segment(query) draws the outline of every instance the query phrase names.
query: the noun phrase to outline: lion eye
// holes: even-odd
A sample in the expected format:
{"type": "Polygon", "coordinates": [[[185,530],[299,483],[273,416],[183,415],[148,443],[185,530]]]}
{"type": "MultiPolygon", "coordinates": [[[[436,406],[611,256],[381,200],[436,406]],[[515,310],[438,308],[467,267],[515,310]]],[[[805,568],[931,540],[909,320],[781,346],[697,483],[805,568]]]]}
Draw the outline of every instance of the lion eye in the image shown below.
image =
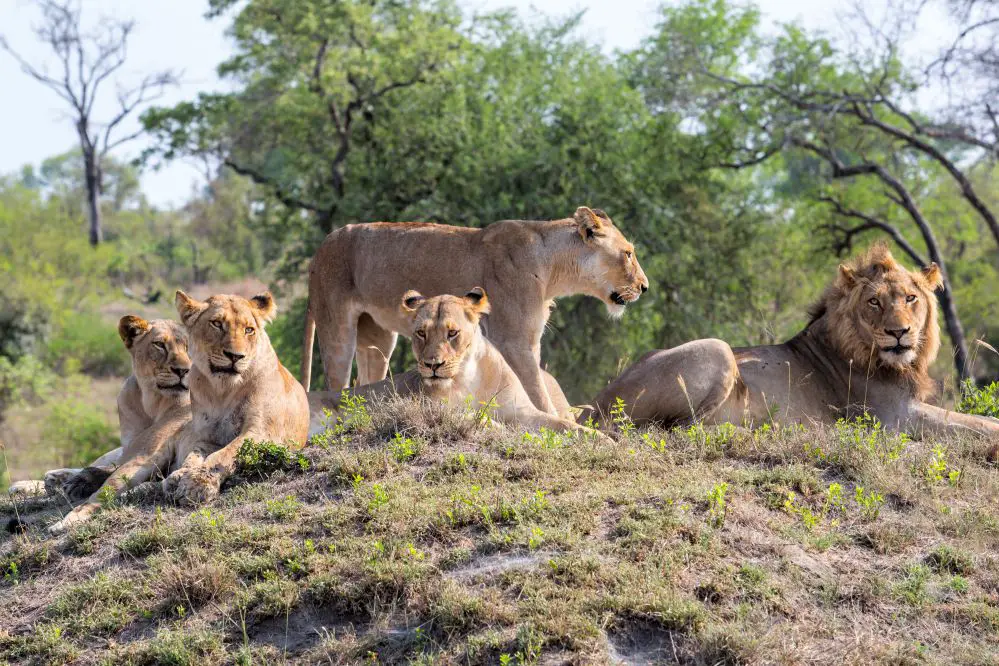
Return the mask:
{"type": "Polygon", "coordinates": [[[426,337],[426,333],[422,330],[418,330],[415,334],[418,338],[423,339],[427,338],[426,337]]]}
{"type": "Polygon", "coordinates": [[[911,295],[911,294],[906,296],[906,302],[908,303],[912,303],[916,301],[917,300],[917,296],[915,295],[911,295]]]}
{"type": "Polygon", "coordinates": [[[627,259],[631,259],[633,256],[633,252],[631,251],[625,251],[625,256],[627,259]]]}
{"type": "Polygon", "coordinates": [[[251,327],[246,327],[243,332],[247,335],[252,335],[255,333],[255,329],[251,327]]]}
{"type": "Polygon", "coordinates": [[[219,330],[222,330],[222,324],[220,321],[214,320],[210,322],[213,327],[219,330]]]}
{"type": "Polygon", "coordinates": [[[458,330],[449,330],[448,333],[448,338],[451,339],[455,338],[458,334],[458,330]]]}
{"type": "Polygon", "coordinates": [[[880,307],[880,303],[879,299],[875,298],[868,299],[868,303],[872,306],[876,307],[880,307]]]}
{"type": "Polygon", "coordinates": [[[161,351],[166,351],[166,347],[164,343],[160,342],[157,341],[152,343],[153,347],[161,351]]]}

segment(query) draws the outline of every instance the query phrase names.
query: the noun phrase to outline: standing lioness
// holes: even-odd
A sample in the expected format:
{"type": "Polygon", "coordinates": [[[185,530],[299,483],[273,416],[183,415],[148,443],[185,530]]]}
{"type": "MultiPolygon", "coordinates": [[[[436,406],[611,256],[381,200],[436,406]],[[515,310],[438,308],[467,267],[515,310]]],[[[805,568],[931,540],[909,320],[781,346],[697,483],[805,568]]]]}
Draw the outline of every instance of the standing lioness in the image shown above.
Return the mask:
{"type": "Polygon", "coordinates": [[[349,386],[352,360],[357,353],[358,381],[361,385],[384,379],[398,333],[407,330],[409,322],[397,305],[409,288],[425,293],[463,295],[479,284],[491,295],[492,311],[486,327],[488,339],[499,349],[521,381],[532,402],[546,413],[557,414],[540,368],[540,341],[553,298],[583,293],[603,300],[612,315],[618,316],[647,289],[649,283],[635,255],[634,248],[602,211],[580,207],[572,218],[547,222],[501,221],[482,229],[418,223],[378,223],[349,225],[328,235],[311,263],[309,285],[309,310],[306,323],[302,373],[304,387],[309,390],[313,340],[317,329],[328,389],[338,390],[349,386]]]}

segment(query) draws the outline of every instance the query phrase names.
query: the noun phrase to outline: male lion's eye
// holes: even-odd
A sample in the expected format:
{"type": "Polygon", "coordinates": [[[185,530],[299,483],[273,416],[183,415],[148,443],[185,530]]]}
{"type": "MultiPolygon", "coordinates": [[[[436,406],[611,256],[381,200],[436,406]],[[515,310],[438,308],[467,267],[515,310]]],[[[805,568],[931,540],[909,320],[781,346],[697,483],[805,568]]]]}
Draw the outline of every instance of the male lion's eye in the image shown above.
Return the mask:
{"type": "Polygon", "coordinates": [[[215,320],[210,322],[213,327],[219,330],[223,329],[222,328],[222,323],[219,321],[215,320]]]}
{"type": "Polygon", "coordinates": [[[247,335],[252,335],[255,333],[255,329],[251,327],[246,327],[243,332],[247,335]]]}
{"type": "Polygon", "coordinates": [[[449,330],[448,333],[448,338],[451,339],[455,338],[458,334],[458,330],[449,330]]]}
{"type": "Polygon", "coordinates": [[[426,333],[422,330],[418,330],[420,331],[416,331],[415,335],[419,338],[421,339],[425,339],[426,337],[426,333]]]}
{"type": "Polygon", "coordinates": [[[911,294],[906,296],[906,302],[908,303],[912,303],[916,301],[917,300],[917,296],[915,295],[911,295],[911,294]]]}
{"type": "Polygon", "coordinates": [[[871,306],[878,307],[880,307],[880,301],[876,298],[870,298],[868,302],[871,306]]]}

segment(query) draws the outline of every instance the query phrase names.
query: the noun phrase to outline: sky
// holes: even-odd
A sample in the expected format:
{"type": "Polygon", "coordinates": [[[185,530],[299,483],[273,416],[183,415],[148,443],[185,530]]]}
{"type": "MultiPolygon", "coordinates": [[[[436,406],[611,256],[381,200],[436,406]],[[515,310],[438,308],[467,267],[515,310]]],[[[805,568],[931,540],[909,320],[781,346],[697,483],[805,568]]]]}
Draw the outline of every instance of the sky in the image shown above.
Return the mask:
{"type": "MultiPolygon", "coordinates": [[[[223,88],[214,68],[230,54],[231,46],[225,34],[226,18],[210,21],[204,18],[207,0],[83,0],[84,22],[104,16],[136,19],[136,28],[130,39],[128,60],[116,83],[126,86],[147,72],[171,69],[181,73],[182,84],[155,102],[161,106],[196,97],[198,92],[223,88]]],[[[63,102],[56,94],[21,71],[18,63],[5,52],[0,51],[0,84],[5,93],[0,109],[0,174],[18,171],[24,164],[39,164],[44,158],[67,151],[76,145],[76,134],[63,102]]],[[[525,15],[540,11],[558,17],[585,9],[582,30],[606,50],[635,48],[655,28],[659,0],[464,0],[460,3],[468,9],[488,11],[512,6],[525,15]]],[[[32,30],[39,17],[30,0],[0,0],[0,31],[12,48],[36,66],[56,64],[46,46],[37,42],[32,30]]],[[[178,206],[188,199],[194,188],[203,183],[203,177],[194,165],[176,161],[157,170],[146,170],[141,180],[148,199],[158,207],[178,206]]],[[[798,21],[808,28],[828,28],[849,5],[843,0],[757,0],[766,22],[798,21]]],[[[920,34],[923,48],[930,48],[943,37],[942,28],[930,21],[920,34]]],[[[106,118],[115,111],[114,85],[106,87],[104,99],[109,105],[97,105],[95,119],[106,118]]],[[[140,139],[115,152],[116,156],[127,159],[136,156],[146,144],[140,139]]],[[[124,134],[139,128],[135,116],[123,130],[124,134]]],[[[876,5],[886,0],[868,0],[876,5]]]]}

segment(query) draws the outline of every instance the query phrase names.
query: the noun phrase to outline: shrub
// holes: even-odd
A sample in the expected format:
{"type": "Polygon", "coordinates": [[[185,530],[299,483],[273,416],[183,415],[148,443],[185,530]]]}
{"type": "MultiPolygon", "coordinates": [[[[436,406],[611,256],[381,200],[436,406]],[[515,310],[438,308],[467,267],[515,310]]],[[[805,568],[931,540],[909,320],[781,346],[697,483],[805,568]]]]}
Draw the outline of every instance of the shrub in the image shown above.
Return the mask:
{"type": "Polygon", "coordinates": [[[999,382],[994,382],[987,387],[977,388],[969,378],[962,385],[962,398],[957,407],[958,411],[970,414],[999,418],[999,382]]]}
{"type": "Polygon", "coordinates": [[[296,468],[303,470],[307,469],[309,465],[308,461],[301,453],[293,452],[286,446],[271,442],[259,442],[247,438],[242,444],[237,454],[237,464],[240,472],[249,475],[257,475],[263,479],[279,470],[290,470],[296,468]]]}
{"type": "Polygon", "coordinates": [[[45,360],[65,374],[75,370],[98,376],[127,376],[131,371],[131,359],[111,325],[106,322],[96,313],[80,313],[71,317],[61,325],[49,341],[44,355],[45,360]]]}
{"type": "Polygon", "coordinates": [[[63,452],[63,463],[68,466],[83,466],[99,456],[120,446],[120,440],[113,427],[97,407],[78,400],[69,400],[54,404],[43,430],[43,438],[57,449],[63,452]]]}

